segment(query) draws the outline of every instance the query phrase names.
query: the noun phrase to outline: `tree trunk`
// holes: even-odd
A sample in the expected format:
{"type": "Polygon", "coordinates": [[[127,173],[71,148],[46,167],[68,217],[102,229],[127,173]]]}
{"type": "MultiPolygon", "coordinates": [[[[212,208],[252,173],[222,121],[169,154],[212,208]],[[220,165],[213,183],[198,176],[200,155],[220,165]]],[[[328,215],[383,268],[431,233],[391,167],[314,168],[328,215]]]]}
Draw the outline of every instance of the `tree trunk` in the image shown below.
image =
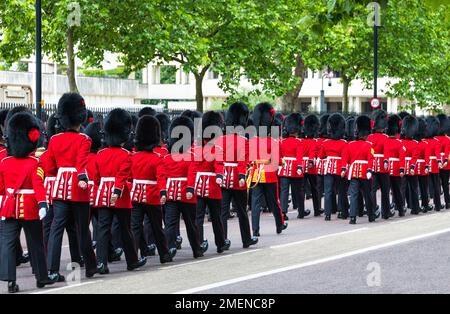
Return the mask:
{"type": "Polygon", "coordinates": [[[75,63],[74,42],[74,28],[70,27],[67,33],[67,39],[66,52],[68,61],[67,78],[68,76],[69,88],[70,92],[79,93],[78,89],[75,76],[75,63]]]}
{"type": "Polygon", "coordinates": [[[204,97],[203,94],[203,86],[202,86],[205,75],[210,66],[209,65],[205,67],[199,72],[194,73],[195,78],[196,82],[196,101],[197,111],[202,112],[203,112],[204,97]]]}
{"type": "Polygon", "coordinates": [[[296,65],[294,73],[295,77],[299,78],[298,85],[291,91],[282,96],[282,111],[287,113],[289,112],[293,112],[297,109],[295,108],[300,105],[299,93],[300,93],[305,77],[304,73],[305,73],[306,68],[303,60],[301,54],[298,54],[296,58],[296,65]]]}
{"type": "Polygon", "coordinates": [[[349,100],[348,93],[349,87],[351,80],[345,77],[342,78],[343,86],[343,94],[342,109],[343,113],[348,113],[349,111],[349,100]]]}

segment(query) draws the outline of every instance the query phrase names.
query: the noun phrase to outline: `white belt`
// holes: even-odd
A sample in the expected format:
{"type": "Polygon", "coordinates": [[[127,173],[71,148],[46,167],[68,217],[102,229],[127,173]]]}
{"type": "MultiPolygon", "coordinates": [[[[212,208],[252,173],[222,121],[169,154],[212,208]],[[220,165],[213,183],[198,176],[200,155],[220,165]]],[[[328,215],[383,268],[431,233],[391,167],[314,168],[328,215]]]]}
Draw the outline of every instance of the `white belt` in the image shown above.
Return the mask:
{"type": "Polygon", "coordinates": [[[438,158],[435,156],[430,156],[429,159],[431,160],[435,160],[438,158]]]}
{"type": "Polygon", "coordinates": [[[156,185],[157,183],[157,181],[143,180],[138,180],[134,179],[133,182],[133,186],[140,184],[147,185],[156,185]]]}
{"type": "Polygon", "coordinates": [[[47,183],[56,181],[56,177],[46,177],[44,181],[44,184],[48,184],[47,183]]]}
{"type": "Polygon", "coordinates": [[[174,181],[187,181],[187,178],[185,177],[180,177],[178,178],[168,178],[167,182],[166,189],[169,189],[170,185],[171,182],[174,181]]]}
{"type": "Polygon", "coordinates": [[[417,163],[425,163],[425,160],[423,159],[419,159],[418,158],[417,163]]]}
{"type": "Polygon", "coordinates": [[[441,156],[444,156],[446,154],[443,152],[441,152],[441,156]]]}
{"type": "Polygon", "coordinates": [[[384,158],[384,154],[374,154],[374,157],[377,158],[384,158]]]}
{"type": "Polygon", "coordinates": [[[58,171],[56,179],[58,181],[60,181],[61,177],[64,173],[76,173],[77,171],[77,169],[72,167],[62,167],[58,169],[58,171]]]}
{"type": "Polygon", "coordinates": [[[340,160],[342,159],[342,157],[334,156],[328,156],[327,159],[331,159],[340,160]]]}
{"type": "Polygon", "coordinates": [[[284,160],[292,161],[296,161],[298,159],[294,157],[283,157],[284,160]]]}
{"type": "Polygon", "coordinates": [[[202,176],[214,176],[214,178],[217,174],[212,172],[197,172],[197,177],[202,176]]]}
{"type": "MultiPolygon", "coordinates": [[[[32,189],[20,189],[16,191],[16,194],[26,194],[30,195],[35,194],[35,191],[32,189]]],[[[8,188],[7,187],[7,192],[11,194],[12,193],[14,192],[14,189],[8,188]]]]}
{"type": "Polygon", "coordinates": [[[225,162],[224,165],[226,167],[237,167],[238,165],[238,163],[231,163],[225,162]]]}
{"type": "Polygon", "coordinates": [[[304,157],[301,159],[308,161],[309,159],[309,157],[304,157]]]}
{"type": "Polygon", "coordinates": [[[351,180],[353,170],[355,165],[358,164],[368,164],[368,161],[366,160],[355,160],[351,165],[349,169],[348,178],[348,180],[351,180]]]}
{"type": "Polygon", "coordinates": [[[94,181],[88,181],[89,186],[90,185],[94,185],[94,181]]]}
{"type": "Polygon", "coordinates": [[[407,161],[411,161],[412,159],[412,157],[405,157],[406,162],[407,161]]]}
{"type": "Polygon", "coordinates": [[[401,160],[398,158],[389,158],[389,161],[392,162],[398,162],[401,160]]]}
{"type": "Polygon", "coordinates": [[[102,185],[102,183],[111,182],[115,182],[115,177],[102,177],[100,181],[100,185],[102,185]]]}

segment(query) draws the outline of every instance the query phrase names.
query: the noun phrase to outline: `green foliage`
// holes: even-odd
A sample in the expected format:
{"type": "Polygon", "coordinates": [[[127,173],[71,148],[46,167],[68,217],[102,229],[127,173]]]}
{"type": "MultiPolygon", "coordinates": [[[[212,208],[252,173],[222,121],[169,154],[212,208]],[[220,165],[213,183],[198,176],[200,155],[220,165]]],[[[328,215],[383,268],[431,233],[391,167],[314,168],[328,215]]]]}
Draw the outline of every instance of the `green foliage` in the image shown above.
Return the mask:
{"type": "Polygon", "coordinates": [[[176,76],[177,70],[176,66],[172,66],[164,65],[160,67],[160,84],[175,84],[176,82],[176,76]]]}
{"type": "Polygon", "coordinates": [[[124,67],[116,67],[118,68],[108,70],[98,69],[82,69],[79,73],[85,76],[98,77],[105,77],[116,78],[127,79],[128,75],[125,71],[124,67]]]}

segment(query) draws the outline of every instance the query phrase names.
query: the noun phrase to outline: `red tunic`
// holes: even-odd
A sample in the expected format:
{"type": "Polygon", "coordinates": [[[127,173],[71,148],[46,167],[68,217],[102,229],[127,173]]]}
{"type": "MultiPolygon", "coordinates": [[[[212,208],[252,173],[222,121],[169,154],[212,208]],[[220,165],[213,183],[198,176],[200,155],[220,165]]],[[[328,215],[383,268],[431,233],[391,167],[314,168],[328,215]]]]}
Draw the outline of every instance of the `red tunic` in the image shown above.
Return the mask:
{"type": "Polygon", "coordinates": [[[167,156],[169,153],[169,152],[166,145],[162,145],[164,146],[159,146],[154,148],[153,151],[153,152],[158,154],[162,156],[163,157],[167,156]]]}
{"type": "Polygon", "coordinates": [[[428,142],[425,140],[423,140],[418,143],[417,151],[418,149],[417,158],[417,164],[416,162],[417,168],[416,167],[417,173],[417,175],[424,176],[428,175],[429,174],[425,172],[426,167],[427,168],[429,169],[429,161],[430,163],[429,157],[426,152],[427,150],[428,142]]]}
{"type": "Polygon", "coordinates": [[[44,171],[40,165],[39,159],[32,156],[25,158],[18,158],[10,157],[4,158],[0,164],[0,196],[1,202],[0,217],[6,219],[39,220],[39,202],[46,202],[46,192],[44,186],[44,171]]]}
{"type": "Polygon", "coordinates": [[[261,137],[255,136],[249,140],[249,160],[255,162],[255,167],[259,170],[254,172],[254,175],[251,182],[256,182],[257,177],[259,177],[259,183],[278,183],[278,168],[281,162],[280,142],[274,138],[268,137],[261,137]]]}
{"type": "Polygon", "coordinates": [[[426,155],[429,159],[429,163],[428,164],[430,168],[430,173],[437,174],[438,174],[440,170],[439,167],[439,162],[441,159],[441,145],[439,141],[437,139],[433,138],[429,138],[425,140],[428,142],[428,143],[426,151],[426,155]]]}
{"type": "Polygon", "coordinates": [[[340,175],[342,167],[342,153],[347,145],[347,142],[344,140],[340,140],[326,139],[322,144],[319,156],[320,159],[325,160],[324,165],[325,172],[322,174],[327,175],[340,175]]]}
{"type": "Polygon", "coordinates": [[[220,157],[222,154],[221,148],[210,142],[201,147],[195,147],[194,151],[193,176],[195,176],[194,190],[197,197],[213,199],[222,199],[222,194],[221,187],[215,182],[218,177],[222,178],[224,170],[223,169],[223,162],[220,157]]]}
{"type": "Polygon", "coordinates": [[[325,173],[325,160],[321,158],[320,157],[320,152],[322,148],[322,146],[325,140],[328,140],[325,138],[319,138],[318,140],[317,138],[318,146],[318,155],[316,160],[315,165],[317,172],[318,175],[324,175],[325,173]]]}
{"type": "Polygon", "coordinates": [[[50,175],[49,170],[48,172],[49,165],[48,167],[49,159],[49,154],[47,149],[40,157],[40,159],[41,165],[44,171],[45,177],[44,183],[44,187],[46,191],[46,200],[49,205],[52,205],[53,201],[52,195],[56,178],[55,176],[50,175]]]}
{"type": "Polygon", "coordinates": [[[246,176],[248,161],[248,155],[249,143],[246,137],[235,134],[231,134],[219,138],[215,140],[215,145],[221,148],[222,156],[217,156],[218,160],[223,161],[223,182],[222,187],[227,189],[240,190],[247,190],[247,185],[240,187],[238,182],[242,179],[246,180],[246,176]]]}
{"type": "Polygon", "coordinates": [[[192,204],[196,204],[196,197],[194,190],[195,178],[193,168],[194,158],[193,151],[189,150],[188,152],[182,154],[178,153],[169,154],[163,159],[161,171],[162,175],[158,180],[158,184],[162,195],[166,195],[168,201],[180,202],[192,204]],[[194,194],[194,196],[190,201],[185,197],[188,191],[194,194]]]}
{"type": "Polygon", "coordinates": [[[288,137],[290,138],[282,139],[280,147],[282,160],[283,162],[278,174],[281,177],[300,178],[304,176],[303,173],[299,176],[296,170],[301,169],[303,172],[303,155],[304,157],[302,141],[300,139],[293,137],[288,137]]]}
{"type": "MultiPolygon", "coordinates": [[[[444,136],[438,136],[435,138],[439,141],[440,145],[440,152],[441,150],[440,156],[441,156],[440,160],[444,163],[449,160],[450,139],[448,136],[442,135],[444,136]]],[[[446,165],[448,166],[442,169],[446,170],[450,170],[450,168],[448,164],[446,165]]]]}
{"type": "Polygon", "coordinates": [[[161,205],[160,201],[161,197],[160,188],[158,184],[162,176],[162,165],[164,157],[160,154],[155,152],[155,149],[154,152],[143,151],[133,154],[131,171],[133,180],[131,190],[131,202],[153,205],[161,205]]]}
{"type": "Polygon", "coordinates": [[[109,147],[98,152],[95,159],[94,180],[94,184],[98,186],[96,197],[94,203],[95,207],[110,207],[131,209],[132,207],[128,182],[131,178],[131,154],[128,150],[118,147],[109,147]],[[111,195],[117,192],[120,196],[113,207],[111,204],[111,195]]]}
{"type": "Polygon", "coordinates": [[[375,133],[368,136],[367,141],[372,143],[373,144],[374,154],[374,160],[373,171],[379,173],[386,173],[390,170],[385,170],[383,165],[385,160],[387,160],[386,156],[387,152],[387,149],[386,144],[389,138],[386,134],[380,133],[375,133]]]}
{"type": "Polygon", "coordinates": [[[96,175],[95,161],[97,154],[95,153],[90,152],[88,156],[87,170],[89,179],[88,184],[90,205],[95,208],[95,199],[98,187],[99,186],[95,184],[94,176],[96,175]]]}
{"type": "Polygon", "coordinates": [[[415,170],[417,167],[417,160],[420,159],[419,156],[419,146],[417,141],[409,139],[403,139],[402,142],[406,150],[405,153],[405,163],[404,167],[406,172],[406,176],[410,174],[411,170],[415,170]]]}
{"type": "Polygon", "coordinates": [[[83,190],[78,187],[79,180],[90,180],[86,169],[92,141],[89,137],[83,134],[75,132],[65,132],[53,136],[50,140],[48,147],[48,161],[46,166],[49,176],[55,176],[56,180],[52,195],[53,200],[58,200],[78,202],[89,202],[89,189],[83,190]]]}
{"type": "Polygon", "coordinates": [[[317,159],[320,152],[321,145],[317,139],[306,138],[301,141],[302,145],[303,155],[303,162],[302,164],[304,173],[307,173],[313,175],[317,174],[317,169],[315,163],[316,159],[317,159]],[[312,168],[308,168],[311,163],[313,166],[312,168]]]}
{"type": "Polygon", "coordinates": [[[7,151],[5,147],[4,146],[0,146],[0,161],[7,157],[7,151]]]}
{"type": "Polygon", "coordinates": [[[347,171],[349,180],[354,179],[367,179],[367,172],[372,171],[373,159],[373,148],[370,142],[361,140],[353,141],[348,143],[342,155],[342,171],[347,171]]]}
{"type": "Polygon", "coordinates": [[[385,158],[389,163],[388,171],[390,176],[399,177],[401,172],[404,173],[405,157],[406,150],[401,140],[393,138],[388,138],[386,142],[385,148],[385,158]]]}

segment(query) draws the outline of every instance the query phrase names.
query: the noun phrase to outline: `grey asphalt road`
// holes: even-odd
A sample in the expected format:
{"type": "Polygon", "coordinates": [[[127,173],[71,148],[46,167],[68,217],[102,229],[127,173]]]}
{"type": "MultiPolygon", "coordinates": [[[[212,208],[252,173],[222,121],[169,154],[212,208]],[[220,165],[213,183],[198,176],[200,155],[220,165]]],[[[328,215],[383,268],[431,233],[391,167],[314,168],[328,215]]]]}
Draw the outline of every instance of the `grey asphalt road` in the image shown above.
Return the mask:
{"type": "MultiPolygon", "coordinates": [[[[334,219],[329,223],[320,218],[309,217],[298,221],[294,212],[290,213],[289,228],[281,235],[276,235],[272,214],[263,214],[262,219],[260,243],[251,249],[242,249],[237,219],[230,220],[230,238],[232,242],[231,250],[222,255],[215,253],[211,224],[206,223],[205,232],[211,247],[203,259],[194,260],[186,240],[176,257],[175,262],[164,266],[159,264],[157,256],[150,258],[147,265],[137,272],[127,272],[124,260],[110,265],[111,274],[87,280],[81,277],[80,281],[55,285],[51,288],[36,290],[29,265],[18,267],[18,282],[23,293],[72,293],[81,294],[104,293],[308,293],[396,293],[433,292],[450,293],[450,283],[447,269],[450,265],[450,248],[446,244],[450,238],[450,211],[416,216],[409,216],[369,224],[366,217],[359,219],[357,225],[352,226],[346,221],[334,219]],[[370,285],[366,284],[369,277],[370,285]]],[[[62,273],[70,277],[77,277],[76,272],[64,271],[68,261],[68,247],[63,248],[62,273]]],[[[0,288],[0,293],[6,293],[6,285],[0,288]]],[[[182,223],[182,236],[187,239],[184,229],[182,223]]]]}

